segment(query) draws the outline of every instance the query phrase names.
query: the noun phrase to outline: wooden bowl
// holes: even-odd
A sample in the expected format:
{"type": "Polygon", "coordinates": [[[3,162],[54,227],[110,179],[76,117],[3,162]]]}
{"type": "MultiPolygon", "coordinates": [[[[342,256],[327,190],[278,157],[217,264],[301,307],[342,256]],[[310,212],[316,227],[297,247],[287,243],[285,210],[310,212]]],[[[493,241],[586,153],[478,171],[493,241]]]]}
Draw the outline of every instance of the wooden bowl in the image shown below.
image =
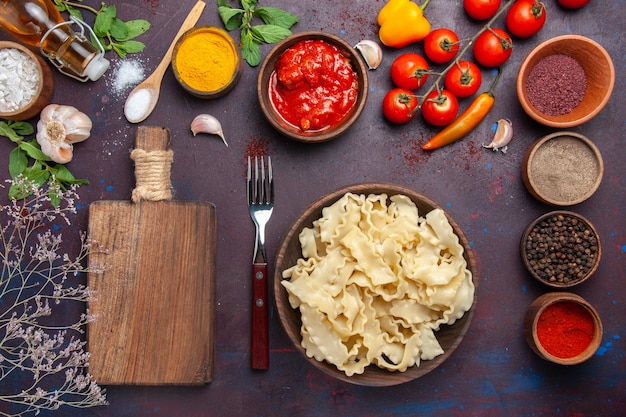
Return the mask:
{"type": "Polygon", "coordinates": [[[199,26],[191,29],[184,33],[177,42],[172,53],[172,69],[175,78],[185,91],[196,97],[204,99],[214,99],[219,98],[227,94],[237,85],[243,70],[243,62],[240,50],[230,35],[224,30],[211,26],[199,26]],[[204,61],[195,61],[184,66],[181,65],[181,50],[186,53],[191,49],[197,50],[195,52],[211,58],[211,64],[207,66],[204,61]],[[213,88],[207,89],[201,84],[203,79],[218,79],[221,78],[220,82],[213,88]],[[207,45],[217,45],[218,50],[224,55],[218,59],[214,58],[215,52],[207,45]],[[204,51],[204,47],[210,48],[204,51]]]}
{"type": "MultiPolygon", "coordinates": [[[[541,358],[554,363],[562,365],[575,365],[583,362],[589,359],[596,352],[602,341],[603,329],[602,323],[596,310],[588,302],[578,295],[566,292],[551,292],[542,295],[530,304],[526,313],[524,320],[524,333],[526,341],[532,350],[541,358]],[[586,316],[593,324],[593,329],[592,334],[585,336],[591,340],[586,348],[574,356],[561,357],[554,355],[557,354],[555,347],[543,346],[537,331],[538,324],[542,315],[546,312],[546,309],[560,303],[574,303],[575,309],[578,315],[586,316]]],[[[550,333],[558,334],[557,328],[550,333]]]]}
{"type": "Polygon", "coordinates": [[[479,277],[473,253],[467,239],[458,224],[446,213],[447,218],[464,249],[464,257],[472,274],[475,288],[473,306],[461,318],[451,325],[444,325],[434,334],[445,352],[431,360],[420,362],[419,366],[414,366],[403,372],[391,372],[373,365],[368,366],[363,374],[356,374],[350,377],[327,362],[319,362],[313,358],[308,358],[301,344],[301,319],[299,310],[292,309],[289,303],[287,291],[281,284],[283,271],[296,264],[297,259],[302,257],[299,235],[303,228],[312,227],[313,221],[321,217],[323,208],[331,205],[348,192],[359,194],[378,194],[385,193],[389,196],[400,194],[408,196],[417,206],[419,215],[423,216],[432,210],[440,207],[426,196],[411,189],[396,185],[380,183],[366,183],[344,187],[322,197],[306,209],[296,220],[289,230],[282,243],[277,254],[274,278],[274,293],[277,310],[281,323],[292,343],[308,362],[323,372],[340,380],[358,385],[369,386],[391,386],[411,381],[427,374],[446,360],[458,346],[467,332],[474,314],[479,277]]]}
{"type": "Polygon", "coordinates": [[[524,157],[522,165],[522,177],[527,190],[538,200],[546,204],[557,206],[569,206],[581,203],[591,197],[598,188],[602,180],[604,168],[602,155],[594,143],[585,136],[575,132],[562,131],[553,133],[540,138],[530,146],[524,157]]]}
{"type": "Polygon", "coordinates": [[[28,56],[35,64],[39,77],[37,88],[30,102],[21,108],[14,111],[0,112],[0,118],[10,120],[26,120],[38,115],[45,106],[50,103],[54,89],[54,83],[52,74],[50,68],[41,56],[35,53],[21,44],[9,41],[0,41],[0,49],[14,49],[20,51],[28,56]]]}
{"type": "Polygon", "coordinates": [[[261,65],[257,82],[257,94],[263,114],[271,125],[282,134],[294,140],[307,143],[324,142],[338,137],[351,127],[361,115],[367,100],[368,90],[368,81],[367,68],[354,48],[342,39],[336,36],[322,32],[311,31],[294,34],[277,44],[268,54],[261,65]],[[270,79],[275,69],[275,65],[285,51],[299,42],[306,40],[322,40],[337,47],[348,58],[358,78],[358,96],[355,104],[346,118],[338,125],[328,129],[316,131],[306,131],[288,122],[276,111],[269,94],[270,79]]]}
{"type": "Polygon", "coordinates": [[[615,82],[615,69],[610,56],[606,50],[595,41],[580,35],[564,35],[549,39],[538,45],[526,56],[519,69],[516,84],[518,99],[525,112],[536,121],[544,125],[557,128],[567,128],[579,125],[588,121],[597,115],[604,107],[610,98],[615,82]],[[587,83],[586,91],[579,105],[570,112],[562,115],[550,115],[543,113],[534,107],[529,99],[526,86],[532,69],[544,58],[558,54],[568,55],[574,59],[583,67],[587,83]]]}
{"type": "Polygon", "coordinates": [[[530,274],[538,281],[548,286],[560,289],[572,287],[585,281],[594,274],[600,263],[602,252],[600,238],[596,229],[590,221],[581,215],[570,211],[555,211],[544,214],[533,221],[525,228],[520,241],[520,249],[523,262],[530,274]],[[578,224],[577,236],[584,236],[581,248],[575,247],[576,253],[572,253],[573,259],[568,258],[569,245],[567,239],[574,236],[573,231],[560,230],[556,233],[549,227],[557,221],[562,221],[563,227],[573,224],[572,219],[578,224]],[[566,269],[562,262],[569,263],[576,262],[584,258],[583,264],[566,269]],[[589,252],[576,257],[579,250],[585,252],[588,248],[589,252]],[[536,249],[539,244],[547,246],[536,249]]]}

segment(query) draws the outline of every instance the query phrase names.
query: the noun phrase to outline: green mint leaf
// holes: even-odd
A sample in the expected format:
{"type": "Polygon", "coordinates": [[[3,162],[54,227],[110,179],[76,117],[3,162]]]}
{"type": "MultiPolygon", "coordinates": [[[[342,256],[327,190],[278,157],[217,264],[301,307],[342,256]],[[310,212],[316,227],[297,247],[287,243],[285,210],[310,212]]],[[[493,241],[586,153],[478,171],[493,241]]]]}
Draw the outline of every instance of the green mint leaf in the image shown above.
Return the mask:
{"type": "Polygon", "coordinates": [[[116,6],[106,6],[103,2],[102,8],[96,17],[93,29],[98,37],[103,37],[107,35],[111,29],[116,15],[116,6]]]}
{"type": "Polygon", "coordinates": [[[57,207],[60,205],[61,201],[60,195],[61,189],[54,187],[49,187],[48,190],[48,196],[53,207],[57,207]]]}
{"type": "Polygon", "coordinates": [[[19,143],[19,148],[25,152],[29,157],[38,161],[49,161],[51,160],[47,155],[43,153],[39,147],[38,143],[34,140],[26,142],[26,141],[19,143]]]}
{"type": "Polygon", "coordinates": [[[291,35],[291,31],[283,27],[275,25],[258,25],[250,28],[251,32],[256,39],[262,39],[262,41],[269,44],[278,42],[282,40],[291,35]]]}
{"type": "Polygon", "coordinates": [[[260,7],[255,10],[254,15],[260,18],[267,24],[275,25],[280,26],[287,29],[291,28],[291,27],[300,20],[296,16],[281,9],[273,7],[260,7]]]}
{"type": "Polygon", "coordinates": [[[244,36],[242,39],[241,52],[244,59],[250,66],[254,67],[260,64],[261,59],[260,54],[260,49],[258,44],[252,40],[251,36],[244,36]]]}
{"type": "Polygon", "coordinates": [[[76,179],[66,166],[61,164],[56,164],[58,165],[53,166],[50,170],[52,174],[60,185],[63,186],[70,184],[88,184],[88,181],[84,179],[76,179]]]}
{"type": "Polygon", "coordinates": [[[225,26],[226,30],[230,31],[235,29],[241,25],[242,19],[241,21],[244,11],[240,9],[235,9],[228,6],[220,6],[218,9],[219,14],[225,26]]]}
{"type": "Polygon", "coordinates": [[[15,179],[19,175],[23,173],[26,169],[28,165],[28,159],[26,154],[23,150],[17,147],[10,152],[9,157],[9,171],[11,178],[15,179]]]}
{"type": "Polygon", "coordinates": [[[24,175],[30,180],[35,183],[39,187],[40,187],[47,182],[50,177],[50,172],[38,166],[33,165],[35,166],[28,168],[24,171],[24,175]]]}
{"type": "Polygon", "coordinates": [[[117,18],[113,18],[111,26],[109,33],[113,38],[119,40],[126,39],[128,35],[128,29],[125,23],[121,19],[117,18]]]}
{"type": "Polygon", "coordinates": [[[124,38],[116,38],[120,41],[125,41],[133,39],[146,32],[152,25],[146,20],[142,19],[138,19],[136,20],[130,20],[125,23],[127,30],[127,36],[124,38]]]}
{"type": "Polygon", "coordinates": [[[34,128],[32,124],[24,121],[14,121],[10,123],[10,127],[17,133],[20,135],[25,136],[31,135],[35,132],[34,128]]]}
{"type": "Polygon", "coordinates": [[[240,0],[242,6],[244,10],[249,11],[254,11],[254,9],[258,1],[256,0],[240,0]]]}
{"type": "Polygon", "coordinates": [[[7,137],[13,142],[18,142],[20,141],[24,138],[18,134],[11,126],[10,122],[1,121],[0,124],[0,135],[3,136],[7,137]]]}
{"type": "Polygon", "coordinates": [[[112,43],[111,46],[112,49],[116,52],[119,57],[123,59],[126,57],[127,53],[125,49],[123,47],[116,43],[112,43]]]}
{"type": "Polygon", "coordinates": [[[129,41],[117,42],[114,45],[114,47],[122,49],[127,53],[137,53],[143,51],[145,47],[145,44],[139,41],[131,40],[127,40],[129,41]]]}

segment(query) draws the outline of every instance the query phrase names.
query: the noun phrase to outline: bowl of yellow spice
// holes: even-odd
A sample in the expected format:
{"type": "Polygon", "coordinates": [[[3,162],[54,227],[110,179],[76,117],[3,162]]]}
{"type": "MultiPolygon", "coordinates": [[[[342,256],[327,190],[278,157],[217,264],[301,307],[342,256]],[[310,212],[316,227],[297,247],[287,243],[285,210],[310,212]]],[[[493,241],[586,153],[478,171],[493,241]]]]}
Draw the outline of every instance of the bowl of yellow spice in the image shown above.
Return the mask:
{"type": "Polygon", "coordinates": [[[211,26],[199,26],[184,33],[177,42],[172,53],[172,68],[175,77],[184,90],[198,98],[211,99],[219,98],[230,92],[240,79],[242,71],[242,58],[238,47],[227,32],[219,28],[211,26]]]}

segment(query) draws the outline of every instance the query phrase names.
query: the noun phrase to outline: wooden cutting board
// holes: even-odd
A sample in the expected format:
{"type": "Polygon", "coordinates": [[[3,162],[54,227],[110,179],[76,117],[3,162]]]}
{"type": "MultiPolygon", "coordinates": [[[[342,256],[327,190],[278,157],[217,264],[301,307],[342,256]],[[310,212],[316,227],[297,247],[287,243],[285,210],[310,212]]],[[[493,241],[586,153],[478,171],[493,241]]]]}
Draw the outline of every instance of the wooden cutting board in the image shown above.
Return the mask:
{"type": "MultiPolygon", "coordinates": [[[[89,371],[100,385],[199,385],[211,382],[213,371],[214,341],[214,290],[216,235],[215,207],[210,203],[178,201],[150,201],[142,200],[136,203],[129,201],[98,201],[91,204],[89,214],[89,236],[97,242],[97,248],[93,246],[89,258],[90,265],[103,265],[107,268],[103,274],[93,273],[88,274],[88,286],[97,292],[88,305],[90,313],[97,316],[96,321],[88,325],[88,349],[91,354],[89,371]]],[[[169,130],[158,127],[138,127],[135,147],[149,151],[166,150],[169,144],[169,130]]]]}

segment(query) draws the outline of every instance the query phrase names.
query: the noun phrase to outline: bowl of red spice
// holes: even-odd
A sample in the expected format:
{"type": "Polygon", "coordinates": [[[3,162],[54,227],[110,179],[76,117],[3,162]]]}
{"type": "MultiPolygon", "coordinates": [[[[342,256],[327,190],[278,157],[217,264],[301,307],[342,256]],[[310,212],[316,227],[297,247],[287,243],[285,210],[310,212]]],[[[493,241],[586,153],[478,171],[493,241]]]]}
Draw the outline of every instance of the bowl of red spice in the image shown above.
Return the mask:
{"type": "Polygon", "coordinates": [[[0,41],[0,118],[10,120],[27,120],[37,115],[51,100],[53,93],[53,78],[50,68],[43,58],[21,44],[9,41],[0,41]]]}
{"type": "Polygon", "coordinates": [[[597,115],[607,103],[612,93],[615,82],[615,70],[611,57],[601,45],[589,38],[578,35],[563,35],[546,40],[537,46],[526,56],[519,69],[516,85],[518,99],[525,112],[536,121],[547,126],[559,128],[567,128],[579,125],[588,121],[597,115]]]}
{"type": "Polygon", "coordinates": [[[231,91],[237,84],[241,76],[243,68],[241,53],[231,36],[224,30],[211,26],[200,26],[191,29],[184,33],[176,43],[172,53],[172,69],[175,78],[185,91],[196,97],[204,99],[214,99],[222,97],[231,91]]]}
{"type": "Polygon", "coordinates": [[[592,305],[576,294],[564,292],[551,292],[542,295],[531,303],[527,310],[524,321],[524,332],[526,341],[532,350],[539,356],[548,361],[563,365],[576,365],[588,360],[596,352],[602,341],[603,329],[599,315],[592,305]]]}
{"type": "Polygon", "coordinates": [[[600,186],[604,171],[603,159],[599,150],[593,142],[585,136],[576,132],[564,131],[559,131],[544,136],[535,141],[526,151],[522,164],[522,178],[527,189],[533,197],[546,204],[554,206],[570,206],[578,204],[590,198],[600,186]]]}
{"type": "Polygon", "coordinates": [[[324,142],[338,137],[351,127],[360,116],[366,103],[368,92],[367,68],[354,48],[338,36],[318,31],[308,31],[294,34],[280,42],[268,53],[260,67],[257,83],[257,93],[262,112],[270,124],[284,136],[302,142],[324,142]]]}
{"type": "Polygon", "coordinates": [[[596,229],[590,221],[581,215],[570,211],[554,211],[544,214],[533,221],[525,228],[520,242],[520,246],[522,259],[528,271],[536,280],[550,287],[562,289],[577,285],[589,279],[598,268],[602,253],[600,239],[596,229]]]}

